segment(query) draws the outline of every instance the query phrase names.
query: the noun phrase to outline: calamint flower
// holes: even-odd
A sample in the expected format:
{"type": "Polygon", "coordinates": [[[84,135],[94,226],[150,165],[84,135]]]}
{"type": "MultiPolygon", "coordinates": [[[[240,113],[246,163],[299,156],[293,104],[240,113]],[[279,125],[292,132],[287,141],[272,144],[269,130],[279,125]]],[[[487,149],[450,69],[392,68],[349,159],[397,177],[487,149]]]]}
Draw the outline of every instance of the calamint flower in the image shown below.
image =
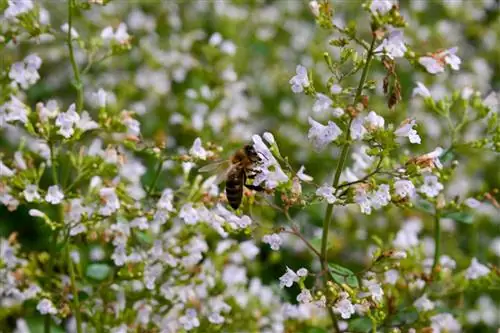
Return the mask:
{"type": "Polygon", "coordinates": [[[430,197],[436,197],[439,193],[444,187],[439,181],[438,177],[434,175],[426,175],[424,178],[424,184],[420,186],[419,191],[420,192],[425,194],[430,197]]]}
{"type": "Polygon", "coordinates": [[[197,138],[196,138],[192,146],[189,151],[189,154],[193,157],[198,159],[205,160],[206,159],[208,154],[206,150],[203,148],[201,139],[199,137],[197,138]]]}
{"type": "Polygon", "coordinates": [[[299,276],[292,270],[288,267],[286,267],[287,270],[285,274],[279,278],[281,288],[286,287],[290,287],[292,286],[294,282],[298,282],[299,280],[299,276]]]}
{"type": "Polygon", "coordinates": [[[80,117],[76,111],[76,107],[75,104],[71,104],[67,111],[62,113],[59,113],[56,119],[55,124],[59,129],[57,133],[61,135],[66,138],[70,138],[74,134],[74,130],[73,126],[78,124],[80,120],[80,117]]]}
{"type": "Polygon", "coordinates": [[[413,127],[416,125],[416,121],[414,120],[407,119],[400,124],[399,128],[395,130],[394,134],[399,137],[408,137],[409,141],[414,144],[419,144],[421,143],[421,139],[417,132],[413,127]]]}
{"type": "Polygon", "coordinates": [[[340,316],[344,319],[349,319],[355,312],[355,308],[351,301],[349,300],[348,295],[347,293],[343,292],[340,293],[341,298],[333,307],[334,312],[340,314],[340,316]]]}
{"type": "Polygon", "coordinates": [[[26,57],[22,62],[17,62],[13,63],[9,72],[9,78],[13,79],[16,83],[20,85],[22,89],[27,89],[38,81],[40,78],[38,71],[42,63],[41,58],[36,54],[31,54],[26,57]]]}
{"type": "Polygon", "coordinates": [[[395,194],[401,198],[406,198],[407,196],[410,200],[414,196],[416,192],[415,187],[411,181],[409,180],[398,180],[394,182],[395,194]]]}
{"type": "Polygon", "coordinates": [[[114,188],[106,187],[108,188],[104,188],[100,189],[99,194],[102,201],[103,203],[104,201],[104,206],[99,209],[99,213],[102,215],[106,216],[110,216],[120,208],[120,202],[114,188]]]}
{"type": "Polygon", "coordinates": [[[358,140],[363,138],[363,137],[367,132],[366,128],[363,125],[364,120],[360,117],[356,117],[351,124],[350,131],[350,135],[353,140],[358,140]]]}
{"type": "Polygon", "coordinates": [[[421,311],[421,312],[425,311],[429,311],[433,310],[435,306],[433,302],[428,299],[426,294],[424,294],[424,295],[417,299],[413,304],[417,310],[421,311]]]}
{"type": "Polygon", "coordinates": [[[337,199],[335,195],[334,196],[335,190],[335,189],[327,184],[324,184],[316,190],[316,195],[317,195],[325,199],[329,204],[334,204],[337,199]]]}
{"type": "Polygon", "coordinates": [[[32,202],[40,199],[40,195],[38,192],[38,186],[36,185],[30,184],[26,186],[24,192],[23,190],[23,194],[27,202],[32,202]]]}
{"type": "Polygon", "coordinates": [[[320,123],[309,117],[309,123],[311,126],[308,133],[308,138],[312,143],[315,149],[319,151],[323,149],[330,143],[337,139],[342,132],[342,131],[333,121],[329,121],[327,126],[320,123]]]}
{"type": "Polygon", "coordinates": [[[370,7],[370,11],[373,13],[379,13],[383,15],[387,13],[392,9],[393,5],[394,5],[392,0],[372,0],[370,7]]]}
{"type": "Polygon", "coordinates": [[[308,79],[308,75],[307,70],[304,66],[300,65],[297,65],[296,70],[296,75],[291,78],[289,82],[291,86],[292,91],[295,93],[299,93],[303,92],[305,88],[309,87],[310,83],[308,79]]]}
{"type": "Polygon", "coordinates": [[[279,250],[283,242],[279,234],[274,233],[270,235],[264,235],[262,239],[263,242],[269,244],[271,248],[271,249],[276,251],[279,250]]]}
{"type": "Polygon", "coordinates": [[[264,183],[265,187],[269,189],[274,189],[280,184],[288,181],[288,176],[285,174],[280,165],[267,146],[259,135],[253,135],[252,139],[254,143],[253,146],[256,152],[261,156],[261,160],[259,164],[254,168],[259,171],[253,182],[254,185],[257,186],[264,183]]]}
{"type": "Polygon", "coordinates": [[[459,48],[455,47],[450,49],[442,51],[432,54],[429,56],[419,57],[419,63],[431,74],[436,74],[444,72],[444,68],[447,63],[454,70],[460,70],[461,59],[455,54],[459,48]]]}
{"type": "Polygon", "coordinates": [[[44,298],[37,304],[36,308],[42,315],[53,314],[57,314],[57,310],[52,302],[48,299],[44,298]]]}
{"type": "Polygon", "coordinates": [[[432,331],[434,333],[457,333],[462,332],[461,325],[451,314],[447,313],[440,313],[430,318],[432,331]]]}
{"type": "Polygon", "coordinates": [[[11,177],[14,175],[14,171],[8,167],[1,161],[0,162],[0,177],[11,177]]]}
{"type": "Polygon", "coordinates": [[[412,96],[421,96],[425,98],[430,98],[432,97],[430,92],[426,86],[422,83],[417,81],[416,83],[417,85],[418,86],[413,89],[412,96]]]}
{"type": "Polygon", "coordinates": [[[31,11],[34,7],[33,1],[31,0],[8,0],[8,7],[5,11],[4,14],[5,18],[14,18],[24,13],[31,11]]]}
{"type": "Polygon", "coordinates": [[[64,194],[63,193],[58,185],[53,185],[48,188],[48,190],[44,200],[54,205],[61,203],[64,198],[64,194]]]}
{"type": "Polygon", "coordinates": [[[313,299],[313,298],[309,290],[307,289],[302,289],[301,293],[296,297],[296,299],[299,303],[304,304],[311,303],[313,299]]]}
{"type": "Polygon", "coordinates": [[[384,118],[378,115],[374,111],[370,111],[368,115],[365,117],[364,122],[368,130],[371,131],[382,128],[383,130],[385,122],[384,118]]]}
{"type": "Polygon", "coordinates": [[[400,57],[403,57],[407,49],[405,45],[404,37],[402,31],[397,29],[392,30],[389,35],[386,39],[385,38],[382,42],[373,52],[378,52],[382,53],[392,59],[400,57]]]}
{"type": "Polygon", "coordinates": [[[120,23],[115,32],[111,26],[106,27],[102,30],[101,34],[101,38],[105,41],[115,41],[120,44],[124,44],[128,42],[130,38],[130,36],[127,32],[127,25],[124,23],[120,23]]]}
{"type": "Polygon", "coordinates": [[[480,263],[477,259],[478,258],[472,258],[471,264],[470,265],[467,269],[465,273],[466,278],[470,280],[478,279],[479,278],[489,274],[490,273],[490,269],[486,266],[480,263]]]}
{"type": "Polygon", "coordinates": [[[296,176],[301,180],[307,182],[309,182],[313,180],[313,177],[309,175],[305,174],[305,167],[302,165],[297,172],[296,176]]]}
{"type": "Polygon", "coordinates": [[[331,106],[333,102],[329,97],[321,93],[317,93],[316,96],[316,100],[313,106],[313,111],[316,112],[320,112],[326,110],[328,110],[331,106]]]}

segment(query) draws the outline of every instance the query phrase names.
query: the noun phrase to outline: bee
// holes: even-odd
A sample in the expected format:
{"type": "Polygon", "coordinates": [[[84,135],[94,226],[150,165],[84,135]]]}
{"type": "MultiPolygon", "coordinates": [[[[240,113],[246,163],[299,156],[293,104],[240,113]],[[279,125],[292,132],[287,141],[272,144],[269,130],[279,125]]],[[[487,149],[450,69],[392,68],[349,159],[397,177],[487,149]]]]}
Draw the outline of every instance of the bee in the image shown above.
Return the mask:
{"type": "Polygon", "coordinates": [[[253,145],[247,144],[232,155],[230,159],[212,163],[199,169],[200,172],[208,172],[216,170],[219,170],[215,182],[217,184],[225,180],[225,193],[228,201],[231,207],[236,210],[240,206],[242,199],[244,187],[257,191],[265,191],[263,187],[247,183],[247,179],[254,179],[258,172],[255,168],[262,160],[258,153],[254,149],[253,145]]]}

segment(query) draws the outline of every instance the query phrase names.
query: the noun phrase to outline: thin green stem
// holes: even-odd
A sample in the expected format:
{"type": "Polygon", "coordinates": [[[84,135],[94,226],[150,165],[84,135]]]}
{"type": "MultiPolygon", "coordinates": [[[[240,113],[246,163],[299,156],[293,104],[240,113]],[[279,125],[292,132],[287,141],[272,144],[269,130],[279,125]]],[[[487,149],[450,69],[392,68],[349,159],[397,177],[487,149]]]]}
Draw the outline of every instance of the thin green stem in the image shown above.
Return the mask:
{"type": "Polygon", "coordinates": [[[78,333],[82,333],[82,324],[78,291],[76,285],[76,280],[73,262],[70,255],[69,244],[66,248],[66,259],[68,263],[68,268],[70,276],[71,289],[73,294],[73,313],[76,319],[76,328],[78,333]]]}
{"type": "Polygon", "coordinates": [[[55,149],[53,144],[51,140],[49,140],[48,143],[50,151],[51,173],[52,171],[52,180],[54,184],[55,185],[59,184],[58,179],[58,175],[56,167],[56,162],[55,149]]]}
{"type": "Polygon", "coordinates": [[[162,170],[164,160],[163,159],[159,159],[155,172],[153,180],[151,184],[148,189],[147,194],[148,198],[150,196],[156,186],[156,184],[158,180],[162,170]]]}
{"type": "MultiPolygon", "coordinates": [[[[328,261],[327,257],[328,241],[329,228],[330,226],[333,213],[334,204],[328,204],[323,222],[321,249],[321,266],[324,271],[328,271],[328,261]]],[[[334,176],[332,187],[337,188],[339,184],[340,176],[345,164],[350,146],[350,128],[354,118],[351,118],[347,126],[345,137],[345,142],[343,146],[337,167],[334,176]]],[[[372,59],[376,39],[373,33],[371,44],[368,52],[367,57],[356,93],[353,104],[357,102],[361,96],[367,76],[370,63],[372,59]]],[[[330,308],[329,313],[333,324],[335,332],[339,332],[338,322],[336,316],[330,308]]],[[[328,288],[328,273],[324,281],[325,288],[328,288]]]]}
{"type": "Polygon", "coordinates": [[[74,85],[76,89],[77,94],[76,109],[79,114],[83,109],[83,85],[81,80],[80,73],[74,54],[73,46],[72,41],[72,16],[73,0],[68,0],[68,26],[67,43],[69,51],[69,55],[74,75],[74,81],[75,79],[74,85]]]}
{"type": "Polygon", "coordinates": [[[440,240],[441,236],[440,219],[439,214],[435,213],[437,214],[434,217],[434,237],[435,247],[433,264],[431,272],[433,276],[436,271],[437,265],[439,264],[440,252],[440,245],[441,241],[440,240]]]}

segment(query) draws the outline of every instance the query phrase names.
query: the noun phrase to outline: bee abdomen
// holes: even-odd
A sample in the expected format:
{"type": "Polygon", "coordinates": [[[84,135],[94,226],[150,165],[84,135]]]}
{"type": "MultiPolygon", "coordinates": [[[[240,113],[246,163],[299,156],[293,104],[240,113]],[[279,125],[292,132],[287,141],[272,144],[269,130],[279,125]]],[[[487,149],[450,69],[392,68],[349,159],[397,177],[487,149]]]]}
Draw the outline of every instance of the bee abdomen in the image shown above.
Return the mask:
{"type": "Polygon", "coordinates": [[[227,199],[230,205],[233,209],[237,209],[240,205],[242,200],[243,190],[243,186],[242,181],[243,180],[238,178],[230,180],[228,179],[226,183],[226,188],[225,190],[227,199]]]}

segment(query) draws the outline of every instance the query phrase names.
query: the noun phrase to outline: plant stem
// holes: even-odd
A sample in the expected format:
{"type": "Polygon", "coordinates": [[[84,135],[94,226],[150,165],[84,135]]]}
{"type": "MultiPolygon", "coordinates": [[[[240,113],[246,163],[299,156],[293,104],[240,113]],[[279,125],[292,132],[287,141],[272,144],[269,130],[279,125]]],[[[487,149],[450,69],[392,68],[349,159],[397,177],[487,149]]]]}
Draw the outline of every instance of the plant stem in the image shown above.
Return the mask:
{"type": "Polygon", "coordinates": [[[73,313],[76,319],[76,328],[78,333],[82,333],[82,325],[79,300],[78,291],[76,287],[76,280],[75,273],[72,260],[70,255],[69,244],[66,248],[67,256],[66,254],[66,259],[68,263],[68,268],[70,276],[71,289],[73,294],[73,313]]]}
{"type": "Polygon", "coordinates": [[[434,259],[431,274],[434,275],[437,266],[439,262],[440,254],[440,240],[441,236],[440,225],[440,219],[439,214],[435,213],[437,214],[434,217],[434,240],[435,244],[434,259]]]}
{"type": "MultiPolygon", "coordinates": [[[[328,242],[329,226],[330,226],[333,213],[334,204],[328,204],[323,222],[321,249],[321,266],[324,271],[328,271],[328,263],[327,256],[328,242]]],[[[340,176],[345,164],[350,146],[350,128],[354,118],[351,118],[347,126],[345,138],[345,142],[343,146],[332,184],[335,189],[339,184],[340,176]]],[[[362,93],[367,76],[369,67],[372,58],[376,39],[373,33],[371,44],[368,52],[367,57],[356,93],[353,104],[357,102],[362,93]]],[[[339,332],[338,321],[330,306],[328,307],[330,316],[333,324],[335,332],[339,332]]],[[[328,280],[327,275],[324,281],[325,289],[328,288],[328,280]]]]}
{"type": "Polygon", "coordinates": [[[163,159],[159,159],[155,172],[153,180],[147,192],[147,197],[149,197],[153,191],[155,187],[161,173],[163,165],[163,159]]]}
{"type": "Polygon", "coordinates": [[[83,109],[83,86],[80,75],[79,69],[76,62],[72,42],[72,12],[73,0],[68,0],[68,29],[67,42],[69,51],[69,55],[74,75],[74,81],[75,79],[74,85],[76,89],[77,94],[77,98],[76,105],[77,113],[80,113],[83,109]]]}

